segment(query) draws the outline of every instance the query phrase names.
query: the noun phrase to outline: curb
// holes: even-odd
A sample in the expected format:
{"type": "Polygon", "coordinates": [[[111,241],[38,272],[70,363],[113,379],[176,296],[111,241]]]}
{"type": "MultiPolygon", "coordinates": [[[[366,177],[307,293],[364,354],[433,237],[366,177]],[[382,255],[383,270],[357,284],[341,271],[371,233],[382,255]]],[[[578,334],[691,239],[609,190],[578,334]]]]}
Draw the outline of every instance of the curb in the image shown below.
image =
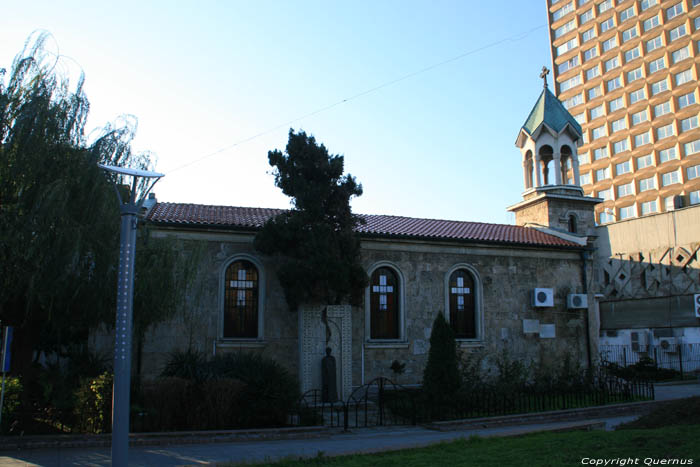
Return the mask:
{"type": "Polygon", "coordinates": [[[649,412],[656,407],[665,405],[671,401],[646,401],[599,406],[543,412],[537,412],[529,414],[520,414],[500,416],[436,422],[424,426],[437,431],[450,431],[474,428],[485,428],[503,426],[512,426],[563,421],[572,421],[595,418],[600,418],[620,415],[641,414],[649,412]]]}
{"type": "MultiPolygon", "coordinates": [[[[293,439],[309,439],[329,436],[333,434],[342,432],[342,428],[335,428],[319,426],[305,427],[279,428],[263,429],[196,431],[177,432],[129,433],[129,446],[152,446],[167,445],[223,443],[241,441],[263,441],[293,439]]],[[[30,449],[111,447],[111,434],[83,434],[81,435],[45,435],[10,437],[0,437],[0,451],[30,449]]]]}
{"type": "MultiPolygon", "coordinates": [[[[455,431],[467,429],[527,425],[543,423],[571,421],[582,421],[565,427],[555,428],[554,430],[569,431],[573,429],[589,429],[600,424],[599,420],[584,422],[582,420],[621,415],[645,413],[670,401],[645,401],[639,402],[525,414],[521,414],[439,422],[421,425],[425,429],[440,431],[455,431]]],[[[294,439],[313,439],[344,433],[343,428],[318,426],[303,427],[260,429],[197,431],[144,433],[129,433],[129,446],[157,446],[177,444],[201,444],[294,439]]],[[[0,451],[36,449],[111,447],[111,434],[91,435],[82,435],[48,435],[0,437],[0,451]]],[[[553,431],[548,429],[536,431],[553,431]]]]}

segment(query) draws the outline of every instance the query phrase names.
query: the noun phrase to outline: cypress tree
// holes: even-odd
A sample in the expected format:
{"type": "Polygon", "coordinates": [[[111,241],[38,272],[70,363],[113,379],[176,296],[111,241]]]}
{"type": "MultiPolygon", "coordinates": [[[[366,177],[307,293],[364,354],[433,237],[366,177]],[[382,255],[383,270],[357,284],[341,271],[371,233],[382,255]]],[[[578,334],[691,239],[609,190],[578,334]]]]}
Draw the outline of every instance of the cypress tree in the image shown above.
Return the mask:
{"type": "Polygon", "coordinates": [[[453,397],[460,387],[461,382],[458,367],[458,363],[454,333],[452,329],[445,319],[444,314],[439,312],[433,323],[430,341],[430,348],[427,362],[423,376],[423,390],[430,404],[442,407],[453,397]]]}

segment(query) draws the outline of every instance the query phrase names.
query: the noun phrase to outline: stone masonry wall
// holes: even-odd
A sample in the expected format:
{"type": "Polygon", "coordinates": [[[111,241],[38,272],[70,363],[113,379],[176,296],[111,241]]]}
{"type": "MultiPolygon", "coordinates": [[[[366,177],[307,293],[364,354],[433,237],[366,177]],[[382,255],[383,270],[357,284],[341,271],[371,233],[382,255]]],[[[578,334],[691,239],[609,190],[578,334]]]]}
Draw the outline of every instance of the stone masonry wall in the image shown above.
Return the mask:
{"type": "MultiPolygon", "coordinates": [[[[512,358],[541,361],[547,364],[557,363],[567,352],[586,365],[586,310],[566,310],[566,294],[583,292],[581,265],[578,252],[491,246],[461,246],[445,243],[406,241],[368,240],[362,242],[362,261],[367,271],[379,262],[388,262],[397,268],[404,279],[405,339],[392,342],[369,342],[365,331],[366,307],[354,307],[352,314],[352,379],[355,386],[379,376],[389,377],[402,384],[420,384],[427,357],[432,324],[437,314],[445,311],[446,275],[456,264],[469,264],[479,274],[483,296],[483,339],[478,342],[460,343],[461,352],[476,352],[494,356],[506,349],[512,358]],[[531,306],[531,292],[536,287],[554,288],[554,308],[537,309],[531,306]],[[556,338],[541,338],[538,333],[524,334],[523,323],[527,319],[555,325],[556,338]],[[394,375],[390,368],[394,359],[406,364],[404,375],[394,375]]],[[[187,302],[171,321],[158,325],[149,332],[144,350],[144,376],[157,376],[171,351],[190,347],[209,354],[234,351],[257,351],[276,360],[296,375],[299,371],[298,315],[289,312],[271,260],[256,252],[252,245],[252,235],[220,232],[200,232],[157,229],[153,235],[172,235],[180,239],[185,251],[201,250],[196,281],[187,302]],[[264,338],[258,341],[224,340],[220,338],[222,269],[234,255],[243,253],[254,256],[263,266],[265,295],[264,314],[264,338]]],[[[112,339],[106,335],[92,337],[99,346],[108,351],[112,339]]]]}
{"type": "Polygon", "coordinates": [[[445,277],[449,270],[457,264],[467,264],[475,268],[482,280],[483,296],[483,341],[476,343],[462,342],[459,348],[463,352],[482,352],[493,357],[506,349],[512,358],[554,364],[568,352],[586,366],[586,342],[585,317],[587,310],[567,311],[566,306],[566,294],[583,292],[581,264],[577,253],[568,253],[495,247],[460,247],[414,242],[378,241],[363,241],[363,263],[368,270],[377,262],[388,262],[399,268],[405,280],[405,341],[388,344],[368,342],[365,335],[365,312],[361,309],[353,318],[354,381],[368,381],[379,376],[385,376],[404,384],[416,384],[421,382],[423,369],[427,360],[432,323],[438,313],[445,311],[445,277]],[[530,293],[536,287],[554,288],[554,308],[537,309],[531,306],[530,293]],[[540,324],[555,324],[556,339],[540,338],[538,334],[524,334],[523,319],[539,320],[540,324]],[[394,359],[406,364],[405,373],[399,376],[394,375],[390,367],[394,359]],[[362,373],[363,350],[364,354],[364,379],[362,373]]]}

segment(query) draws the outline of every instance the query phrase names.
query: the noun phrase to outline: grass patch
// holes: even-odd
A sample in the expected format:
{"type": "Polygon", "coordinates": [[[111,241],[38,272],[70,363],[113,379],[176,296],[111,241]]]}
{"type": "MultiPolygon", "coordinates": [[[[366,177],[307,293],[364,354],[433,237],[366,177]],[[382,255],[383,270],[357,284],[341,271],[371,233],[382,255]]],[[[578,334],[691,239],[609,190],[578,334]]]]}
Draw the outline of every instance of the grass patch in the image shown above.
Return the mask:
{"type": "Polygon", "coordinates": [[[692,397],[690,398],[670,401],[661,407],[638,419],[618,427],[618,429],[633,429],[656,428],[673,425],[692,425],[700,423],[700,397],[692,397]]]}
{"type": "Polygon", "coordinates": [[[433,465],[448,466],[477,466],[481,467],[524,466],[571,466],[580,465],[583,458],[611,459],[618,458],[639,458],[638,465],[644,465],[644,458],[663,459],[700,459],[700,443],[696,442],[700,434],[700,425],[690,425],[641,430],[635,429],[611,432],[597,431],[587,432],[543,433],[507,438],[482,438],[476,437],[422,448],[367,455],[357,455],[337,457],[319,457],[307,459],[291,460],[257,465],[281,467],[324,466],[351,467],[413,467],[433,465]]]}

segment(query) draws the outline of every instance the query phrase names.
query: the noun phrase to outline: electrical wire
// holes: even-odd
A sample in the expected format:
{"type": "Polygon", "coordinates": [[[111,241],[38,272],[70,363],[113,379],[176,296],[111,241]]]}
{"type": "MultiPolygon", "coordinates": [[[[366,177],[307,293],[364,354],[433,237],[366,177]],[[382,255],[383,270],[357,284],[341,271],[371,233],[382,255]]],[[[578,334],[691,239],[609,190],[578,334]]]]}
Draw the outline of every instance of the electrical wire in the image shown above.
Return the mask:
{"type": "Polygon", "coordinates": [[[329,110],[340,105],[378,91],[385,88],[419,75],[485,50],[499,46],[505,43],[520,41],[536,31],[548,26],[543,24],[533,28],[470,50],[445,60],[438,62],[388,81],[333,103],[287,121],[273,126],[263,131],[238,141],[176,167],[167,172],[166,175],[183,169],[191,166],[209,158],[270,133],[299,121],[329,110]]]}

